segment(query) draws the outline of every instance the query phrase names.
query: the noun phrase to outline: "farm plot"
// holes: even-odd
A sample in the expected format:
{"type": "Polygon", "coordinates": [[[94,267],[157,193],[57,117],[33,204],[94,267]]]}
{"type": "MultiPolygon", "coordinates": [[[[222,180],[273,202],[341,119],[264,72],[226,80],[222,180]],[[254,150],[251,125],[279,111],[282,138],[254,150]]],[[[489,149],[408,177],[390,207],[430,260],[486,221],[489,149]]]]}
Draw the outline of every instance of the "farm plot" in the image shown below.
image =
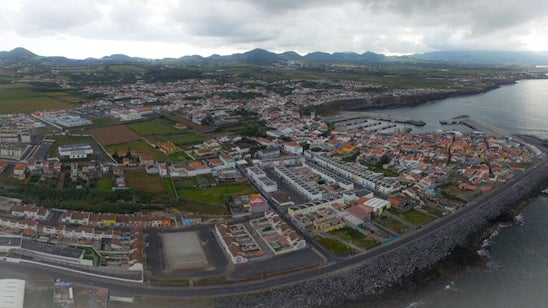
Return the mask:
{"type": "Polygon", "coordinates": [[[155,194],[164,194],[165,192],[162,178],[157,175],[148,175],[144,169],[138,169],[134,170],[124,170],[125,175],[130,187],[136,190],[141,191],[147,192],[155,194]]]}
{"type": "Polygon", "coordinates": [[[106,149],[111,155],[115,153],[119,154],[124,155],[128,152],[135,153],[141,153],[146,154],[152,157],[155,161],[164,162],[169,161],[169,158],[163,153],[155,149],[144,141],[142,140],[137,140],[130,142],[126,143],[107,146],[106,149]]]}
{"type": "Polygon", "coordinates": [[[129,124],[128,127],[137,133],[142,136],[159,135],[175,134],[179,132],[179,130],[173,127],[167,125],[159,121],[153,120],[148,121],[140,122],[137,123],[129,124]]]}
{"type": "Polygon", "coordinates": [[[40,110],[63,109],[70,109],[76,107],[76,105],[70,103],[74,97],[64,92],[41,92],[33,91],[28,84],[7,84],[3,85],[0,85],[0,114],[15,113],[29,113],[40,110]]]}
{"type": "Polygon", "coordinates": [[[141,137],[133,131],[126,126],[122,125],[117,125],[119,126],[114,126],[97,128],[91,129],[91,132],[96,139],[104,146],[127,143],[132,141],[139,140],[141,137]]]}
{"type": "Polygon", "coordinates": [[[191,132],[184,132],[186,133],[177,134],[166,136],[166,140],[167,139],[173,143],[178,146],[182,146],[192,144],[200,143],[204,141],[203,137],[195,133],[191,132]]]}

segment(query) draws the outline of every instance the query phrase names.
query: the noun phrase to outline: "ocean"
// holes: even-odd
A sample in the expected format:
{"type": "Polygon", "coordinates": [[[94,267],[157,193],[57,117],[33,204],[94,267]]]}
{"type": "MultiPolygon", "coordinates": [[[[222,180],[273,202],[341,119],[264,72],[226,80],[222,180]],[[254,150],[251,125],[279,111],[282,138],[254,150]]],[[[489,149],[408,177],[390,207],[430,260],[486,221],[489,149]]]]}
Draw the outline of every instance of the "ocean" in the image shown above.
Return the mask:
{"type": "MultiPolygon", "coordinates": [[[[435,285],[411,292],[402,299],[386,306],[408,307],[548,307],[548,197],[544,195],[537,198],[529,204],[521,215],[524,224],[502,227],[489,238],[478,253],[488,256],[489,260],[485,266],[471,267],[439,282],[435,285]]],[[[478,118],[515,134],[525,134],[548,140],[548,80],[525,80],[513,85],[507,86],[479,95],[451,98],[414,107],[407,107],[379,110],[371,112],[421,120],[427,123],[424,127],[417,128],[413,127],[414,132],[430,131],[448,127],[441,126],[438,121],[465,114],[478,118]]],[[[467,129],[452,125],[450,129],[467,129]]]]}

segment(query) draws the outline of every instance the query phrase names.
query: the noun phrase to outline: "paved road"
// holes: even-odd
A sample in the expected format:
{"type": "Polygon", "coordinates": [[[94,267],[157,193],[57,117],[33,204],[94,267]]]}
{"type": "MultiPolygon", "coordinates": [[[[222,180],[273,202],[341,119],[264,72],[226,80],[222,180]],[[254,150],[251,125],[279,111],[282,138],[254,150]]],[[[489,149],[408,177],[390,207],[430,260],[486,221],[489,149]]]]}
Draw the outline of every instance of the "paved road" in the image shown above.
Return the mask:
{"type": "Polygon", "coordinates": [[[479,206],[492,198],[496,198],[499,193],[511,187],[519,188],[529,175],[545,172],[548,167],[548,159],[544,153],[543,159],[534,164],[530,169],[517,175],[505,185],[499,187],[487,193],[451,215],[445,216],[428,224],[422,228],[406,234],[399,240],[379,246],[355,257],[331,262],[326,266],[259,281],[237,283],[198,287],[156,286],[110,280],[55,269],[32,264],[0,262],[0,271],[13,270],[23,273],[48,276],[87,285],[99,286],[109,288],[114,295],[164,297],[176,298],[195,297],[210,297],[225,296],[257,292],[292,284],[301,281],[317,278],[328,273],[333,273],[351,266],[355,266],[367,262],[372,258],[386,254],[426,237],[431,233],[439,230],[451,222],[470,215],[474,215],[479,206]]]}
{"type": "Polygon", "coordinates": [[[44,275],[63,279],[83,284],[108,287],[114,295],[165,297],[177,298],[192,297],[209,297],[224,296],[256,292],[291,284],[301,281],[316,278],[328,273],[332,273],[354,265],[366,262],[371,258],[389,253],[399,248],[410,244],[427,236],[431,233],[443,228],[447,223],[474,214],[475,210],[484,202],[495,197],[509,186],[518,187],[521,182],[531,174],[545,171],[544,167],[548,166],[548,162],[545,158],[543,161],[536,164],[528,171],[518,175],[506,185],[497,188],[487,193],[467,206],[460,209],[455,213],[441,218],[427,225],[421,229],[412,232],[403,236],[400,240],[379,246],[363,254],[352,258],[341,260],[334,264],[323,267],[272,278],[266,280],[240,283],[227,284],[203,287],[185,287],[153,286],[134,283],[128,283],[96,278],[74,273],[69,273],[57,270],[24,263],[18,264],[0,262],[0,270],[15,269],[20,272],[44,275]]]}

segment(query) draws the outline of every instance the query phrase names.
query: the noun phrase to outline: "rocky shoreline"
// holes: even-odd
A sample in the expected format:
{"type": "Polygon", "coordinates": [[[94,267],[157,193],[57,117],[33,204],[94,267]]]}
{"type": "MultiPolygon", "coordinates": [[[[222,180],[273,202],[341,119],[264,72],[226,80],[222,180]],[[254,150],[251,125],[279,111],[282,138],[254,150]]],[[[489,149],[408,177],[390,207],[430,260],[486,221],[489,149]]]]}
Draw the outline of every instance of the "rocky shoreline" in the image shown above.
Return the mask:
{"type": "Polygon", "coordinates": [[[536,195],[548,184],[548,165],[531,172],[527,177],[496,196],[487,200],[469,214],[450,222],[442,228],[431,233],[421,240],[401,247],[387,254],[372,258],[361,264],[327,275],[276,289],[254,294],[216,299],[216,306],[254,307],[267,305],[271,307],[320,306],[331,306],[354,302],[375,301],[391,292],[400,293],[411,288],[415,288],[422,283],[430,281],[443,274],[471,264],[478,264],[483,261],[475,252],[483,240],[493,231],[492,227],[515,216],[515,211],[523,209],[524,201],[536,195]]]}
{"type": "Polygon", "coordinates": [[[500,81],[495,84],[478,89],[439,93],[427,95],[406,96],[398,97],[391,96],[383,97],[370,101],[366,99],[359,98],[339,100],[327,102],[317,106],[307,108],[303,110],[306,113],[310,112],[313,107],[318,114],[330,114],[334,112],[345,111],[366,111],[404,107],[412,107],[449,98],[455,97],[470,96],[485,93],[499,88],[502,86],[515,84],[518,80],[511,79],[500,81]]]}

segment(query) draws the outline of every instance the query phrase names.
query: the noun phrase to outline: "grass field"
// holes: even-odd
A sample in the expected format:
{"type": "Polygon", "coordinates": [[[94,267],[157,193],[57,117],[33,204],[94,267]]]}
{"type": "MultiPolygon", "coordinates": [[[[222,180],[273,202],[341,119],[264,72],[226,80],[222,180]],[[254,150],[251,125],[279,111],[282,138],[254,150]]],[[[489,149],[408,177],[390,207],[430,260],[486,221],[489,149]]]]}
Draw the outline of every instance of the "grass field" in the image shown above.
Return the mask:
{"type": "Polygon", "coordinates": [[[192,203],[194,201],[201,203],[224,204],[228,202],[231,196],[243,195],[256,193],[256,190],[247,183],[239,183],[241,184],[225,185],[221,185],[214,187],[210,187],[199,189],[192,189],[186,188],[178,189],[178,193],[180,197],[187,201],[192,203]]]}
{"type": "Polygon", "coordinates": [[[112,182],[110,178],[106,177],[101,177],[103,178],[99,178],[96,183],[96,189],[102,191],[111,191],[112,189],[112,182]]]}
{"type": "Polygon", "coordinates": [[[162,179],[159,175],[148,175],[144,169],[138,169],[136,170],[126,170],[124,171],[126,179],[130,187],[136,190],[141,191],[147,192],[155,194],[164,194],[165,192],[162,179]]]}
{"type": "Polygon", "coordinates": [[[134,141],[122,144],[111,145],[106,147],[106,149],[111,155],[115,152],[121,155],[125,155],[129,151],[133,153],[139,152],[150,155],[155,161],[164,162],[169,160],[167,156],[163,153],[153,148],[145,142],[141,140],[136,140],[138,141],[134,141]]]}
{"type": "Polygon", "coordinates": [[[169,126],[159,121],[155,120],[151,120],[149,121],[139,122],[137,123],[129,124],[128,127],[137,133],[142,136],[160,135],[175,134],[181,132],[174,127],[169,126]]]}
{"type": "Polygon", "coordinates": [[[333,253],[339,256],[348,256],[357,253],[357,251],[352,248],[347,246],[339,241],[327,238],[317,236],[313,238],[328,250],[333,253]]]}
{"type": "Polygon", "coordinates": [[[405,218],[411,222],[416,225],[422,225],[434,219],[434,218],[430,216],[415,210],[411,210],[402,214],[405,218]]]}
{"type": "Polygon", "coordinates": [[[65,92],[35,92],[30,89],[30,85],[24,84],[4,84],[0,86],[0,114],[15,113],[29,113],[40,110],[65,109],[70,109],[76,107],[76,105],[69,102],[79,100],[79,99],[65,92]]]}
{"type": "Polygon", "coordinates": [[[186,133],[177,134],[166,136],[166,140],[167,139],[173,143],[178,146],[182,146],[192,144],[200,143],[204,141],[203,137],[195,133],[191,132],[184,132],[186,133]]]}
{"type": "Polygon", "coordinates": [[[377,222],[399,234],[402,234],[408,231],[409,231],[409,227],[406,225],[395,219],[388,217],[385,215],[378,217],[374,218],[377,222]]]}
{"type": "Polygon", "coordinates": [[[442,209],[435,207],[428,206],[424,206],[423,209],[429,213],[433,215],[438,216],[438,217],[443,216],[444,212],[442,209]]]}
{"type": "Polygon", "coordinates": [[[174,183],[177,188],[177,189],[190,188],[196,188],[200,186],[204,187],[216,185],[216,181],[214,177],[210,175],[197,175],[199,176],[190,177],[186,177],[182,178],[174,179],[174,183]]]}
{"type": "Polygon", "coordinates": [[[331,231],[329,233],[334,235],[359,247],[367,249],[376,246],[381,243],[376,240],[363,234],[358,231],[348,227],[340,229],[331,231]]]}

